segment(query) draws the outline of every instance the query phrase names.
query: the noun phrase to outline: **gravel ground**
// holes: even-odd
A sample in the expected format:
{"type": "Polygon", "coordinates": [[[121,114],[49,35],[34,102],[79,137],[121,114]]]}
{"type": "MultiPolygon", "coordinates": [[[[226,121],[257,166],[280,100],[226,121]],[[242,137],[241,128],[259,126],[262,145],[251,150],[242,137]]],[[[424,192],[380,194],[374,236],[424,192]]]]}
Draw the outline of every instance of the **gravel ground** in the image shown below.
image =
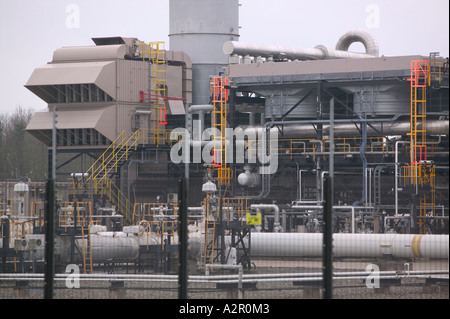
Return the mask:
{"type": "MultiPolygon", "coordinates": [[[[82,280],[79,288],[68,289],[63,281],[56,281],[54,292],[55,299],[178,299],[178,282],[170,282],[126,281],[116,289],[111,289],[112,284],[108,279],[88,282],[82,280]]],[[[401,279],[401,285],[368,289],[362,279],[348,280],[333,280],[333,299],[449,299],[448,286],[429,285],[425,286],[425,278],[415,278],[407,277],[401,279]]],[[[322,292],[321,288],[301,287],[296,285],[291,281],[284,281],[278,280],[270,282],[258,282],[255,289],[245,290],[243,297],[247,299],[261,300],[266,299],[320,299],[322,292]]],[[[279,273],[321,272],[320,262],[312,262],[304,263],[284,261],[261,261],[256,263],[256,269],[244,272],[248,274],[279,273]]],[[[16,282],[12,281],[0,281],[0,299],[43,299],[43,282],[36,282],[30,281],[23,287],[15,288],[16,282]]],[[[188,299],[237,299],[237,289],[231,290],[218,289],[214,282],[190,283],[188,287],[188,299]]],[[[351,262],[347,264],[337,262],[334,266],[336,271],[362,271],[368,263],[351,262]]],[[[432,263],[434,269],[442,269],[449,264],[438,264],[432,263]]],[[[431,265],[417,264],[414,269],[427,268],[431,265]]],[[[233,274],[229,271],[218,272],[214,274],[233,274]]]]}
{"type": "MultiPolygon", "coordinates": [[[[101,281],[92,283],[83,282],[80,289],[69,289],[58,283],[53,295],[57,299],[178,299],[177,283],[155,283],[127,282],[123,288],[115,289],[110,289],[110,282],[101,281]]],[[[440,287],[436,285],[424,286],[424,280],[409,278],[403,278],[401,286],[393,286],[377,289],[370,289],[358,281],[352,280],[341,280],[333,284],[333,299],[449,299],[448,287],[440,287]]],[[[244,291],[244,299],[321,299],[321,289],[304,289],[294,286],[292,282],[272,282],[270,283],[258,283],[257,288],[244,291]]],[[[218,290],[214,283],[203,283],[199,284],[190,284],[188,290],[188,299],[237,299],[237,291],[218,290]]],[[[11,284],[0,283],[0,299],[43,299],[43,288],[42,283],[31,283],[24,289],[11,288],[11,284]]]]}

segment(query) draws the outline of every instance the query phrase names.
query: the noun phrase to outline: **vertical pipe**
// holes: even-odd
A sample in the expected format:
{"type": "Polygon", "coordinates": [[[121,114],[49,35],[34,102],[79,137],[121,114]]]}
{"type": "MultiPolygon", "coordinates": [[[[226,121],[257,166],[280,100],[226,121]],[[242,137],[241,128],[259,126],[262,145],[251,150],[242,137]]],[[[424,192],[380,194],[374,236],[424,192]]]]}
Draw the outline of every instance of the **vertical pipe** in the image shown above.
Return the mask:
{"type": "Polygon", "coordinates": [[[180,268],[179,273],[179,299],[187,299],[187,282],[188,278],[187,267],[187,251],[188,247],[187,220],[187,206],[188,193],[186,180],[180,177],[179,182],[179,188],[178,192],[179,202],[179,231],[180,235],[179,256],[180,260],[179,264],[180,268]]]}
{"type": "Polygon", "coordinates": [[[351,206],[351,229],[352,233],[355,233],[355,207],[351,206]]]}
{"type": "MultiPolygon", "coordinates": [[[[192,115],[190,111],[189,112],[189,108],[188,104],[185,104],[185,123],[186,129],[189,133],[189,138],[191,138],[192,134],[192,115]]],[[[189,180],[189,160],[185,160],[185,177],[187,184],[189,180]]]]}
{"type": "Polygon", "coordinates": [[[409,142],[403,141],[397,141],[395,144],[395,217],[398,217],[398,176],[399,174],[398,169],[399,165],[398,160],[398,144],[405,144],[409,142]]]}
{"type": "Polygon", "coordinates": [[[334,150],[335,146],[334,139],[334,99],[333,97],[330,101],[330,123],[329,130],[330,146],[329,167],[329,175],[333,180],[334,176],[334,150]]]}
{"type": "MultiPolygon", "coordinates": [[[[367,171],[366,173],[367,161],[365,155],[365,149],[367,138],[367,130],[366,132],[367,127],[367,123],[368,122],[364,121],[361,123],[362,129],[362,143],[360,149],[360,156],[362,161],[363,167],[362,171],[363,179],[363,183],[362,198],[359,200],[355,201],[352,205],[352,206],[356,206],[360,203],[362,203],[366,201],[367,186],[367,171]]],[[[360,114],[359,119],[363,120],[363,116],[361,115],[360,114]]],[[[364,120],[366,120],[366,116],[364,114],[364,120]]]]}
{"type": "Polygon", "coordinates": [[[219,223],[218,228],[219,226],[220,244],[220,260],[222,265],[226,263],[225,252],[226,247],[225,244],[225,231],[224,227],[223,210],[223,204],[224,192],[223,194],[222,189],[220,186],[219,191],[219,207],[218,205],[219,211],[219,223]]]}
{"type": "Polygon", "coordinates": [[[78,214],[79,214],[77,201],[74,197],[74,212],[73,216],[74,220],[73,223],[74,226],[70,228],[71,235],[70,252],[70,262],[72,265],[75,261],[75,237],[77,234],[77,227],[78,214]]]}
{"type": "Polygon", "coordinates": [[[249,114],[249,125],[250,127],[254,127],[255,125],[255,114],[256,113],[252,112],[247,113],[249,114]]]}
{"type": "Polygon", "coordinates": [[[56,180],[56,122],[57,124],[56,116],[57,118],[56,111],[56,106],[54,106],[53,109],[53,117],[52,136],[52,160],[51,164],[52,170],[51,169],[52,174],[50,178],[51,179],[56,180]]]}
{"type": "MultiPolygon", "coordinates": [[[[317,120],[321,121],[323,117],[322,93],[322,81],[318,81],[316,89],[317,107],[317,120]]],[[[317,197],[318,206],[320,201],[323,201],[323,197],[320,199],[322,191],[319,188],[322,182],[320,173],[321,167],[321,156],[315,157],[316,163],[316,176],[317,194],[316,199],[317,197]]],[[[323,124],[321,123],[317,125],[317,140],[321,143],[323,139],[323,124]]],[[[323,152],[323,145],[321,144],[322,147],[320,151],[323,152]]]]}

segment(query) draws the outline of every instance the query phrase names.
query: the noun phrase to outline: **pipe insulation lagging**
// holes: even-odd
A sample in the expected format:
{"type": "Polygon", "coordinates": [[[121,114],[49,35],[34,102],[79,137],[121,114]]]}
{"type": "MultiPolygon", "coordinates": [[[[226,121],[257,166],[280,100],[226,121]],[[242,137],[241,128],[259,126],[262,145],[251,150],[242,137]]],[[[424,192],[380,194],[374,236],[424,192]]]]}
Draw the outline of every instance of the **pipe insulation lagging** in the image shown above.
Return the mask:
{"type": "MultiPolygon", "coordinates": [[[[366,131],[367,136],[380,136],[380,134],[387,135],[402,135],[410,132],[410,121],[394,121],[392,122],[382,122],[378,123],[372,122],[367,126],[366,131]]],[[[316,136],[317,132],[312,124],[302,123],[304,124],[286,124],[283,128],[283,137],[288,138],[313,137],[316,136]]],[[[361,133],[354,123],[335,123],[334,128],[334,133],[335,137],[346,137],[361,136],[361,133]]],[[[441,135],[448,134],[449,126],[449,121],[445,120],[429,120],[426,124],[426,130],[427,134],[436,135],[441,135]]],[[[323,135],[329,135],[329,125],[325,124],[323,126],[323,135]]],[[[258,128],[247,128],[245,132],[248,134],[253,129],[256,135],[258,128]]],[[[418,125],[418,129],[422,129],[422,125],[418,125]]]]}
{"type": "Polygon", "coordinates": [[[379,53],[378,43],[370,34],[362,30],[350,30],[339,39],[335,49],[323,45],[319,45],[314,48],[295,48],[276,45],[270,45],[247,43],[236,41],[228,41],[223,44],[223,52],[228,55],[235,55],[260,57],[271,57],[283,59],[285,58],[295,60],[311,60],[334,59],[352,59],[378,57],[379,53]],[[356,53],[347,51],[354,42],[361,42],[366,49],[366,53],[356,53]]]}
{"type": "MultiPolygon", "coordinates": [[[[119,236],[118,233],[109,236],[105,233],[101,234],[90,234],[92,257],[93,262],[97,261],[117,258],[120,259],[137,259],[139,255],[139,242],[137,238],[133,236],[119,236]]],[[[83,239],[76,239],[75,243],[81,250],[83,246],[83,239]]],[[[155,244],[152,240],[150,244],[155,244]]]]}
{"type": "Polygon", "coordinates": [[[376,57],[380,56],[379,55],[379,47],[377,41],[367,32],[363,30],[350,30],[343,35],[338,41],[336,45],[336,51],[347,51],[353,43],[359,42],[363,44],[366,50],[366,54],[376,57]]]}
{"type": "MultiPolygon", "coordinates": [[[[401,234],[357,234],[337,233],[333,235],[333,256],[338,257],[367,257],[376,258],[388,255],[398,258],[425,258],[448,259],[449,255],[449,235],[423,235],[401,234]]],[[[278,257],[321,257],[323,250],[322,244],[323,240],[323,234],[319,233],[263,233],[251,232],[251,254],[254,258],[255,256],[278,257]]]]}

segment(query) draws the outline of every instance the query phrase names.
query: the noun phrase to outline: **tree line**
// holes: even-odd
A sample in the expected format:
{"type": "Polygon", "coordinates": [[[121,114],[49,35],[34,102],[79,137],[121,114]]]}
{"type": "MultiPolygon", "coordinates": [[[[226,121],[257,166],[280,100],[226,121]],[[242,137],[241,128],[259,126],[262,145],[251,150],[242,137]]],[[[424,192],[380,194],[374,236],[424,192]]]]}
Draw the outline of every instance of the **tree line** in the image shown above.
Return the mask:
{"type": "Polygon", "coordinates": [[[43,181],[47,178],[48,166],[48,154],[47,147],[29,134],[25,130],[34,112],[32,109],[28,109],[18,106],[12,114],[0,114],[0,180],[12,179],[15,180],[22,180],[43,181]]]}

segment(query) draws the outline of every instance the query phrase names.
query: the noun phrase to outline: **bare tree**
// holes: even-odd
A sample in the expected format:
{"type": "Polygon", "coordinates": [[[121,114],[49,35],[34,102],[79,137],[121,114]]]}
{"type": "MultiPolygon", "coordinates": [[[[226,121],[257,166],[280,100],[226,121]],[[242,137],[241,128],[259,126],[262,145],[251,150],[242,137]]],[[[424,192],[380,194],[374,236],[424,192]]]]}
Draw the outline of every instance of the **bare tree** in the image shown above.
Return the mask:
{"type": "Polygon", "coordinates": [[[18,179],[29,178],[33,180],[45,180],[47,172],[47,150],[45,146],[25,131],[26,127],[30,120],[34,111],[30,109],[26,110],[22,107],[18,106],[13,114],[10,115],[0,114],[0,179],[18,179]]]}

